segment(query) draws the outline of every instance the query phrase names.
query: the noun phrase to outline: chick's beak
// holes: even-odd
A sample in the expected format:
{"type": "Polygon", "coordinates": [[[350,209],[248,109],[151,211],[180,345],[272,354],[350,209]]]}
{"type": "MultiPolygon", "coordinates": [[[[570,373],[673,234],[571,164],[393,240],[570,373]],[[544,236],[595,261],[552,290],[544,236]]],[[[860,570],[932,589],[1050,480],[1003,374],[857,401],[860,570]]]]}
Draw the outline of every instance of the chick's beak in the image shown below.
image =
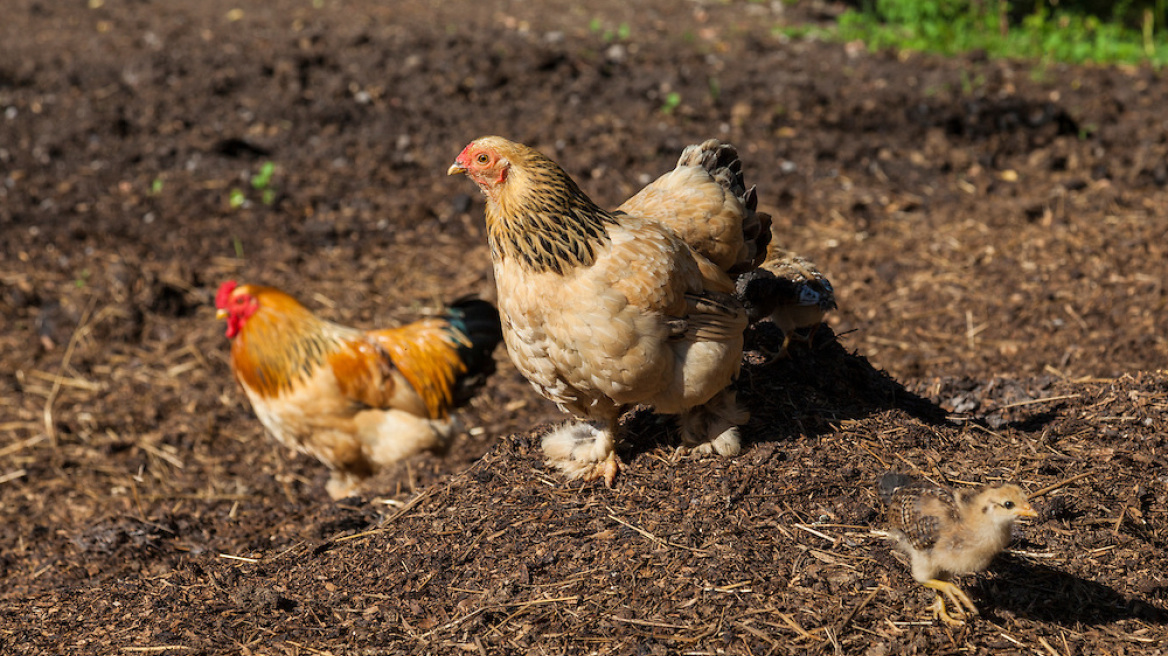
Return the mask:
{"type": "Polygon", "coordinates": [[[456,161],[456,162],[449,167],[447,173],[449,175],[463,174],[467,172],[467,168],[456,161]]]}
{"type": "Polygon", "coordinates": [[[1038,517],[1038,513],[1033,509],[1033,507],[1028,504],[1018,509],[1016,514],[1020,517],[1033,518],[1038,517]]]}
{"type": "Polygon", "coordinates": [[[222,320],[227,318],[229,313],[224,309],[217,309],[216,316],[216,320],[222,320]]]}

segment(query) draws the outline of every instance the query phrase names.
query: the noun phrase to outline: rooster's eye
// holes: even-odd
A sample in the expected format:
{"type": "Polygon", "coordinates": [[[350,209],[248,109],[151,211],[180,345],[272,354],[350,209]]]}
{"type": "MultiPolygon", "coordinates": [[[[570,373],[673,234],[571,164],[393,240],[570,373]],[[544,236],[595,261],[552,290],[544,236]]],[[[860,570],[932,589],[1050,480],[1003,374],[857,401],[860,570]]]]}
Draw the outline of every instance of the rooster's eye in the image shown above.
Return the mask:
{"type": "Polygon", "coordinates": [[[476,157],[476,161],[480,164],[488,164],[489,158],[485,153],[481,153],[476,157]]]}

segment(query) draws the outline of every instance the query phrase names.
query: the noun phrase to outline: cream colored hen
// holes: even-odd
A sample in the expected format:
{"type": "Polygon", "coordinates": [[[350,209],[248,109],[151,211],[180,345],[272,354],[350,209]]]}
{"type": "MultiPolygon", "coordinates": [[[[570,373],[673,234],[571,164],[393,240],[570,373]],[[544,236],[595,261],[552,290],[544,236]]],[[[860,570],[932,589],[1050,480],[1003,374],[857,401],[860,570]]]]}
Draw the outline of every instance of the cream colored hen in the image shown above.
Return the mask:
{"type": "Polygon", "coordinates": [[[729,272],[751,267],[763,256],[769,232],[767,218],[754,210],[753,192],[743,189],[737,155],[732,147],[713,141],[685,149],[677,167],[611,213],[592,202],[557,164],[530,147],[498,137],[483,137],[466,146],[448,173],[466,173],[487,196],[486,225],[496,280],[505,341],[514,364],[541,394],[584,421],[560,427],[542,440],[547,460],[571,478],[603,478],[610,486],[620,466],[616,453],[620,415],[627,407],[645,403],[661,413],[680,415],[683,444],[697,452],[735,455],[741,447],[738,426],[748,418],[728,388],[739,370],[747,314],[735,297],[729,272]]]}

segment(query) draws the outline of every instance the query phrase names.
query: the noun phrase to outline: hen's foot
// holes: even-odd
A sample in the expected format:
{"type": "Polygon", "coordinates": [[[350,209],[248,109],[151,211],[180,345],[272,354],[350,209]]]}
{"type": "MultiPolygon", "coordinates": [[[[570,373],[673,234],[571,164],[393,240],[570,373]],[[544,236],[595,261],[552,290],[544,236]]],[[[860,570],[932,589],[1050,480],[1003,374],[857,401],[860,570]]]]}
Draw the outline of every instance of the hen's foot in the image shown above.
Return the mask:
{"type": "Polygon", "coordinates": [[[603,478],[607,486],[611,487],[622,465],[615,452],[615,440],[611,430],[592,423],[579,422],[564,425],[545,435],[542,441],[542,445],[547,464],[560,470],[568,479],[583,479],[589,481],[603,478]]]}

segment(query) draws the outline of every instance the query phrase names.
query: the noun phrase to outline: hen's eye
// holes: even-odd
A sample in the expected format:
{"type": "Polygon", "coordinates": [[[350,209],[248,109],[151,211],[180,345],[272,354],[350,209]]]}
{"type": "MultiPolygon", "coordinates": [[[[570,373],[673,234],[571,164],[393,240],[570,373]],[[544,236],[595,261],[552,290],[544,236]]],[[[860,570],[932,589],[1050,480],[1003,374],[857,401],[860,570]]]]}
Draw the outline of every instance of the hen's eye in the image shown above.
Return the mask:
{"type": "Polygon", "coordinates": [[[484,153],[480,153],[476,158],[477,162],[480,164],[487,164],[490,158],[484,153]]]}
{"type": "Polygon", "coordinates": [[[1015,507],[1015,503],[1012,501],[1007,501],[1002,504],[1004,508],[1009,509],[1007,510],[1012,509],[1015,507]]]}

